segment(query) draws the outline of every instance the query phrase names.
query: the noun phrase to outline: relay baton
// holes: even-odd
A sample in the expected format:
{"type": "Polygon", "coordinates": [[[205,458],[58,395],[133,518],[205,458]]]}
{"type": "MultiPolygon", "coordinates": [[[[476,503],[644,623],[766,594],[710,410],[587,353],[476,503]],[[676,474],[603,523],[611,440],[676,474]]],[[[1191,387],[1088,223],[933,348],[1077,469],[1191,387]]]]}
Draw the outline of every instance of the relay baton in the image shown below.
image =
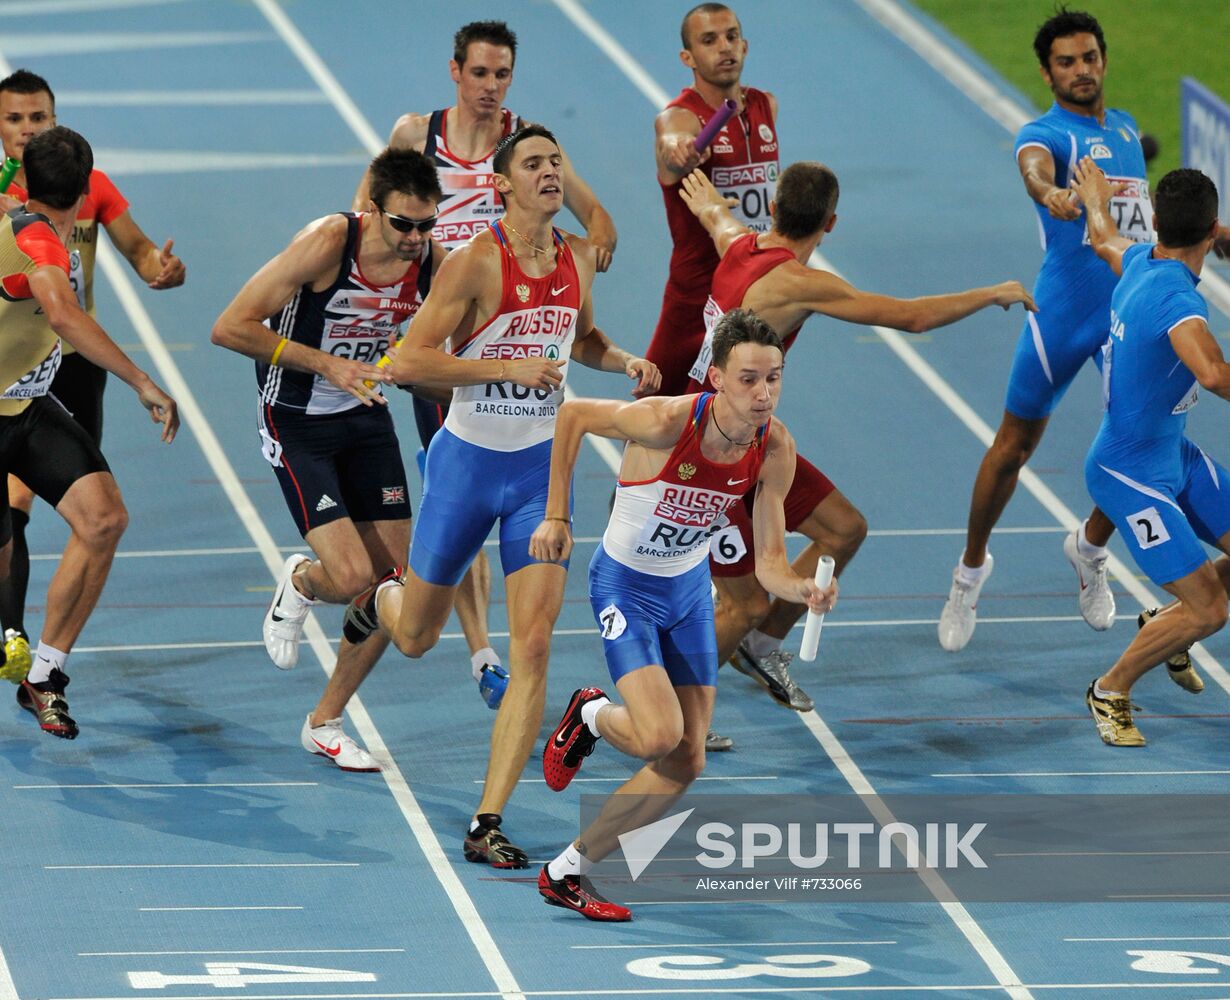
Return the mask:
{"type": "MultiPolygon", "coordinates": [[[[815,660],[817,654],[821,631],[825,616],[808,610],[800,652],[800,658],[804,661],[811,662],[815,660]]],[[[835,567],[835,561],[831,556],[825,555],[820,557],[815,574],[814,582],[818,588],[825,589],[831,584],[835,567]]]]}
{"type": "MultiPolygon", "coordinates": [[[[387,352],[379,360],[375,365],[379,368],[386,368],[390,366],[392,361],[387,352]]],[[[373,380],[365,380],[363,385],[369,390],[375,388],[376,384],[373,380]]],[[[392,349],[398,348],[402,342],[400,338],[393,346],[392,349]]]]}
{"type": "Polygon", "coordinates": [[[9,187],[13,179],[22,166],[22,161],[14,158],[9,157],[5,159],[2,166],[0,166],[0,193],[5,192],[9,187]]]}
{"type": "Polygon", "coordinates": [[[726,99],[696,137],[694,141],[694,147],[698,153],[704,152],[713,140],[737,110],[737,103],[731,99],[726,99]]]}

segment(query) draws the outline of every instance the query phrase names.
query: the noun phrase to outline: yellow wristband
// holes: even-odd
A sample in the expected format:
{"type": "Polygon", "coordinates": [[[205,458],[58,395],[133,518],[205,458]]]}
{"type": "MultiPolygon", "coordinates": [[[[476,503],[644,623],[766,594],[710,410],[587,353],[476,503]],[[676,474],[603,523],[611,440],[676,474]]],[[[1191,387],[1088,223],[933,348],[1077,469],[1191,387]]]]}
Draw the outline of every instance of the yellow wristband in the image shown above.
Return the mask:
{"type": "Polygon", "coordinates": [[[283,336],[275,348],[272,354],[269,362],[270,366],[277,366],[280,357],[289,340],[283,336]]]}

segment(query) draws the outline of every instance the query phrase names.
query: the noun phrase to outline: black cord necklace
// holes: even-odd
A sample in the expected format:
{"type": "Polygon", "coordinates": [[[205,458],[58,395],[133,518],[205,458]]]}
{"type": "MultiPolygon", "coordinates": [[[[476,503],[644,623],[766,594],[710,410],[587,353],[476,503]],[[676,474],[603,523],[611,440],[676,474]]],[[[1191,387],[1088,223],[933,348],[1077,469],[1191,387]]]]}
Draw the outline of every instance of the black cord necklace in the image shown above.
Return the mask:
{"type": "Polygon", "coordinates": [[[716,418],[715,410],[711,415],[712,422],[723,438],[724,438],[730,443],[741,447],[745,447],[751,444],[755,440],[755,436],[747,441],[738,441],[732,438],[724,432],[716,418]]]}

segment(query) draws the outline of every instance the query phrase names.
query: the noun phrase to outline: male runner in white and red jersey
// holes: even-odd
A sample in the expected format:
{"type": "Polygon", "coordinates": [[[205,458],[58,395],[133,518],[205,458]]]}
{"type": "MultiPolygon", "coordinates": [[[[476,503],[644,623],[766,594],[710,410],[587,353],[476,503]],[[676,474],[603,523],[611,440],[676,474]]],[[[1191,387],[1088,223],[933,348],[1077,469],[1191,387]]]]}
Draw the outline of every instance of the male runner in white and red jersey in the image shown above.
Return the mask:
{"type": "Polygon", "coordinates": [[[792,570],[786,555],[784,500],[794,472],[795,444],[783,425],[772,418],[781,387],[784,348],[775,330],[750,311],[727,312],[716,326],[710,375],[715,391],[681,397],[657,397],[632,403],[577,399],[561,407],[552,456],[547,515],[534,534],[530,551],[544,560],[567,560],[572,544],[570,529],[571,481],[582,439],[589,432],[627,442],[608,528],[590,564],[589,593],[611,676],[624,702],[616,706],[597,688],[578,689],[543,751],[543,774],[552,790],[566,787],[600,736],[646,764],[617,790],[588,829],[540,872],[538,886],[546,902],[600,921],[630,920],[630,910],[601,898],[585,878],[588,868],[617,848],[619,834],[654,821],[700,775],[705,763],[705,743],[714,704],[718,664],[708,559],[709,543],[750,486],[757,491],[755,538],[758,578],[768,591],[818,612],[828,611],[837,596],[836,582],[824,590],[792,570]]]}
{"type": "MultiPolygon", "coordinates": [[[[92,170],[87,195],[75,221],[69,246],[72,284],[81,306],[92,317],[96,315],[93,292],[96,250],[101,228],[142,281],[155,291],[182,286],[186,273],[183,263],[173,252],[170,239],[160,248],[147,237],[133,218],[127,201],[104,171],[92,170]]],[[[13,549],[10,575],[0,581],[0,619],[10,671],[29,667],[31,660],[24,617],[29,577],[29,555],[25,535],[35,495],[19,478],[10,474],[7,478],[13,529],[13,549]]],[[[55,97],[45,78],[20,68],[0,81],[0,135],[5,156],[20,160],[30,138],[56,125],[55,97]]],[[[71,344],[64,343],[61,363],[50,392],[101,447],[106,371],[78,354],[71,344]]],[[[27,198],[25,170],[19,169],[6,192],[0,196],[0,211],[9,211],[27,198]]]]}
{"type": "Polygon", "coordinates": [[[407,657],[420,657],[435,645],[451,609],[459,580],[497,521],[509,619],[511,678],[493,728],[490,756],[481,801],[463,842],[466,859],[503,868],[526,867],[528,856],[503,834],[501,813],[522,774],[542,722],[551,634],[563,600],[566,567],[534,558],[528,541],[544,515],[552,434],[570,359],[603,371],[622,372],[635,381],[637,394],[654,393],[659,381],[655,366],[618,348],[594,324],[591,296],[596,250],[591,243],[553,228],[552,221],[564,204],[563,156],[549,130],[530,124],[500,141],[493,160],[496,187],[507,205],[503,219],[448,256],[390,369],[397,383],[455,390],[447,419],[428,450],[424,494],[407,570],[398,567],[347,609],[345,635],[358,642],[379,627],[407,657]]]}
{"type": "MultiPolygon", "coordinates": [[[[68,338],[88,360],[128,383],[160,428],[163,442],[171,442],[179,425],[176,404],[122,352],[82,307],[70,281],[69,245],[91,178],[93,151],[82,136],[64,127],[52,127],[29,139],[22,157],[27,180],[26,203],[0,216],[0,384],[0,447],[0,469],[14,472],[65,519],[71,532],[48,589],[44,624],[34,663],[8,679],[19,682],[17,704],[35,716],[44,733],[73,740],[79,732],[65,699],[67,659],[100,595],[128,518],[118,486],[94,440],[49,393],[61,362],[60,337],[68,338]]],[[[12,532],[6,493],[0,493],[0,537],[6,547],[12,532]]]]}
{"type": "Polygon", "coordinates": [[[733,212],[743,224],[762,233],[770,228],[769,203],[778,171],[777,103],[772,94],[741,85],[740,78],[748,47],[736,14],[723,3],[703,3],[686,13],[681,26],[681,61],[693,71],[693,84],[667,105],[655,120],[657,176],[662,189],[673,248],[661,313],[646,356],[663,372],[662,394],[677,395],[687,391],[688,373],[704,336],[703,312],[718,261],[713,245],[678,195],[681,179],[699,166],[724,194],[734,199],[733,212]],[[739,109],[704,152],[697,152],[693,140],[726,99],[735,101],[739,109]]]}
{"type": "MultiPolygon", "coordinates": [[[[492,160],[497,141],[525,123],[503,104],[512,81],[517,45],[516,35],[501,21],[478,21],[464,25],[454,35],[454,52],[448,68],[456,85],[456,105],[424,114],[407,113],[396,121],[389,139],[389,147],[418,149],[434,161],[444,192],[433,238],[449,250],[462,246],[505,212],[493,182],[492,160]]],[[[507,674],[489,640],[488,623],[491,569],[482,548],[458,588],[455,609],[470,651],[472,673],[489,708],[497,709],[507,685],[507,674]]],[[[595,245],[597,271],[608,269],[618,236],[610,216],[561,150],[564,175],[565,205],[581,223],[590,242],[595,245]]],[[[449,408],[445,404],[415,396],[413,403],[420,440],[424,450],[444,422],[449,408]]],[[[367,175],[356,192],[353,208],[358,211],[367,205],[367,175]]]]}
{"type": "MultiPolygon", "coordinates": [[[[375,367],[408,319],[417,312],[447,251],[429,238],[441,193],[433,164],[418,151],[386,150],[371,162],[371,199],[366,212],[330,215],[312,222],[250,280],[214,324],[212,341],[254,359],[261,396],[257,420],[263,455],[272,465],[295,524],[317,558],[294,554],[286,562],[263,626],[266,649],[278,668],[289,669],[297,663],[299,638],[312,603],[345,603],[372,584],[388,564],[404,562],[409,543],[411,510],[398,440],[379,385],[388,381],[387,370],[375,367]]],[[[351,772],[379,770],[377,763],[342,731],[343,709],[384,650],[383,640],[358,647],[343,640],[335,669],[321,699],[301,730],[301,746],[351,772]]]]}
{"type": "MultiPolygon", "coordinates": [[[[765,234],[750,229],[733,216],[728,201],[699,169],[684,179],[680,197],[711,237],[720,259],[705,313],[707,333],[691,371],[697,391],[708,371],[713,329],[723,313],[736,308],[752,309],[778,332],[787,351],[807,318],[818,313],[851,322],[920,332],[947,325],[991,305],[1034,304],[1023,286],[1017,281],[960,292],[905,300],[861,291],[830,272],[807,267],[805,262],[835,223],[839,190],[836,176],[823,164],[804,162],[791,165],[780,175],[771,207],[773,225],[765,234]]],[[[735,509],[731,527],[713,540],[713,573],[721,600],[716,615],[719,655],[766,687],[776,700],[801,712],[814,705],[788,674],[791,655],[780,650],[781,643],[804,612],[803,605],[777,600],[773,604],[756,578],[748,511],[735,509]]],[[[867,530],[863,516],[819,470],[800,456],[785,504],[787,528],[808,536],[810,543],[793,565],[800,574],[811,575],[821,554],[833,556],[838,574],[860,547],[867,530]]]]}

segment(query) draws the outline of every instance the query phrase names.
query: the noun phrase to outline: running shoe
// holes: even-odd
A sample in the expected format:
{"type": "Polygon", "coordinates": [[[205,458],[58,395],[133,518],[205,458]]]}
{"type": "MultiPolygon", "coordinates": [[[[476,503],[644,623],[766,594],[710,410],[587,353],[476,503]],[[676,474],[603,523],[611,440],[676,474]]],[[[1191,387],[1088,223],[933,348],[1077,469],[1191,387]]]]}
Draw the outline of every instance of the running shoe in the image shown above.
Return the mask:
{"type": "Polygon", "coordinates": [[[1085,701],[1090,710],[1101,739],[1108,745],[1137,747],[1145,745],[1146,741],[1134,723],[1132,715],[1133,706],[1128,695],[1118,695],[1102,698],[1095,693],[1096,680],[1088,688],[1085,701]]]}
{"type": "Polygon", "coordinates": [[[948,598],[941,613],[938,629],[940,646],[947,651],[960,651],[970,641],[976,626],[976,608],[981,589],[991,574],[993,567],[993,558],[987,553],[982,574],[976,582],[971,584],[962,580],[959,566],[953,570],[953,580],[948,598]]]}
{"type": "Polygon", "coordinates": [[[376,609],[377,594],[386,585],[404,585],[405,566],[394,566],[388,570],[367,590],[353,599],[347,606],[344,613],[343,634],[346,640],[353,644],[361,643],[378,629],[380,625],[376,609]]]}
{"type": "Polygon", "coordinates": [[[1094,630],[1103,631],[1108,629],[1114,624],[1116,609],[1115,601],[1109,585],[1107,568],[1108,556],[1104,555],[1100,558],[1087,558],[1080,553],[1078,533],[1083,529],[1079,527],[1065,537],[1063,545],[1064,554],[1077,573],[1080,587],[1079,602],[1082,617],[1094,630]]]}
{"type": "Polygon", "coordinates": [[[628,908],[605,899],[593,887],[588,878],[569,874],[558,880],[550,878],[547,866],[543,865],[538,878],[538,889],[547,904],[575,911],[588,919],[603,922],[625,922],[631,920],[631,912],[628,908]]]}
{"type": "Polygon", "coordinates": [[[497,869],[521,869],[529,867],[528,853],[510,842],[500,829],[502,818],[499,814],[480,814],[477,818],[479,825],[478,829],[467,832],[463,842],[463,852],[466,860],[475,863],[486,863],[497,869]]]}
{"type": "Polygon", "coordinates": [[[509,682],[509,675],[507,669],[498,664],[483,664],[478,682],[480,694],[489,709],[498,710],[509,682]]]}
{"type": "Polygon", "coordinates": [[[26,676],[32,664],[32,658],[28,639],[21,631],[7,628],[4,632],[3,655],[0,659],[0,677],[19,685],[26,676]]]}
{"type": "Polygon", "coordinates": [[[735,669],[755,680],[765,688],[776,701],[799,712],[806,712],[814,709],[814,701],[791,679],[789,667],[793,659],[793,654],[778,649],[758,659],[749,652],[745,643],[741,643],[729,662],[735,669]]]}
{"type": "Polygon", "coordinates": [[[53,668],[47,681],[33,683],[23,679],[16,691],[17,704],[36,717],[42,730],[54,736],[64,739],[75,739],[78,734],[78,726],[68,713],[69,706],[64,696],[64,692],[70,681],[69,677],[57,668],[53,668]]]}
{"type": "Polygon", "coordinates": [[[311,561],[303,554],[292,554],[284,563],[283,572],[264,620],[263,633],[265,647],[272,661],[279,669],[288,670],[296,666],[299,652],[299,644],[306,618],[312,605],[317,602],[304,597],[295,589],[292,580],[295,571],[303,563],[311,561]]]}
{"type": "MultiPolygon", "coordinates": [[[[1204,682],[1194,666],[1190,656],[1189,648],[1173,655],[1166,660],[1167,673],[1174,682],[1184,689],[1192,693],[1200,693],[1204,688],[1204,682]]],[[[1143,628],[1147,622],[1158,615],[1160,609],[1154,608],[1142,612],[1138,617],[1138,628],[1143,628]]]]}
{"type": "Polygon", "coordinates": [[[555,791],[564,790],[580,768],[584,758],[591,754],[598,739],[582,720],[581,711],[584,705],[597,699],[606,697],[603,691],[597,688],[583,688],[575,691],[561,720],[544,746],[543,755],[543,771],[548,787],[555,791]]]}
{"type": "Polygon", "coordinates": [[[732,750],[734,746],[733,739],[711,730],[706,734],[705,746],[706,752],[723,752],[732,750]]]}
{"type": "Polygon", "coordinates": [[[301,730],[301,744],[307,752],[326,758],[343,771],[354,772],[377,772],[382,769],[366,750],[362,748],[344,732],[342,718],[328,720],[320,726],[312,727],[309,713],[301,730]]]}

